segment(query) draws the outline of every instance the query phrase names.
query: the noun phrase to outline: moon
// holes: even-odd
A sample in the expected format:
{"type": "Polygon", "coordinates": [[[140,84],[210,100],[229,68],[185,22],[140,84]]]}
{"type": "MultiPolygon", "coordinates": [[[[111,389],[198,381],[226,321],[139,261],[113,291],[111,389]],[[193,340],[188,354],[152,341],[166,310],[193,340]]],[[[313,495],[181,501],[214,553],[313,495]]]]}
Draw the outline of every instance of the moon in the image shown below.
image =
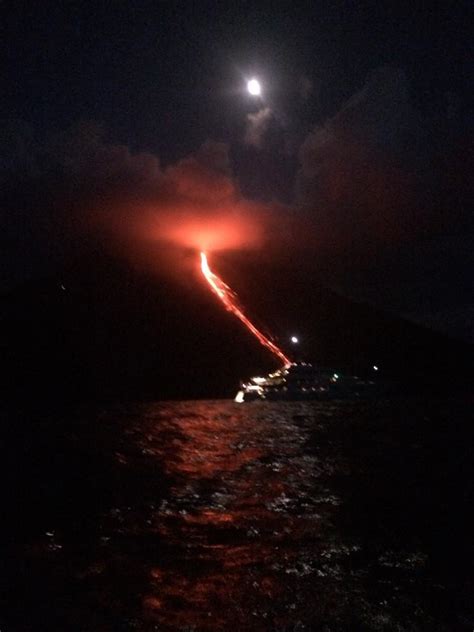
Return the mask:
{"type": "Polygon", "coordinates": [[[251,96],[260,96],[261,94],[261,85],[260,83],[257,79],[253,78],[247,82],[247,89],[251,96]]]}

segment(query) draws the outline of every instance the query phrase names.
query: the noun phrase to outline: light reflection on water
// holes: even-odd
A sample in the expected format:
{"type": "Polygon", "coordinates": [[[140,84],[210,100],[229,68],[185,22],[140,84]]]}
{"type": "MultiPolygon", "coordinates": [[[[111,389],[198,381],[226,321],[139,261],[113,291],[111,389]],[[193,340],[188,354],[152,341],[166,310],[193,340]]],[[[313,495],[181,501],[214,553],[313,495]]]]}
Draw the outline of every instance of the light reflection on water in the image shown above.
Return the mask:
{"type": "Polygon", "coordinates": [[[149,587],[143,598],[144,616],[163,625],[179,628],[196,625],[198,629],[217,630],[232,622],[255,629],[284,625],[286,619],[297,620],[295,610],[302,595],[300,584],[313,575],[317,579],[319,541],[330,524],[335,505],[323,482],[318,483],[323,469],[317,458],[308,453],[308,433],[318,413],[318,405],[292,404],[240,406],[230,402],[195,402],[152,406],[146,410],[146,427],[139,440],[140,447],[149,457],[159,459],[172,483],[169,492],[153,514],[150,527],[172,550],[162,559],[153,560],[149,574],[149,587]]]}
{"type": "MultiPolygon", "coordinates": [[[[64,427],[66,439],[46,453],[45,462],[59,453],[61,472],[69,471],[67,482],[58,484],[54,462],[49,478],[42,479],[41,526],[11,560],[12,574],[24,589],[11,588],[29,602],[16,608],[17,632],[79,630],[95,632],[191,630],[212,632],[227,629],[264,631],[323,630],[332,632],[427,629],[424,610],[428,592],[427,557],[417,538],[405,533],[406,523],[386,537],[393,515],[389,507],[383,523],[379,523],[379,503],[384,503],[385,483],[374,486],[371,471],[388,473],[388,469],[370,469],[367,479],[356,478],[367,465],[361,461],[351,439],[369,431],[376,437],[375,450],[367,452],[369,462],[399,455],[399,446],[387,432],[377,435],[389,408],[374,409],[346,402],[280,403],[257,402],[242,406],[229,401],[158,403],[107,410],[97,417],[64,427]],[[409,627],[415,616],[422,620],[421,627],[409,627]],[[66,516],[62,505],[72,493],[66,516]],[[364,506],[371,511],[369,520],[364,522],[364,506]],[[49,496],[49,485],[57,485],[49,496]]],[[[405,462],[394,478],[403,475],[405,462]]],[[[411,461],[418,463],[416,449],[411,461]]]]}

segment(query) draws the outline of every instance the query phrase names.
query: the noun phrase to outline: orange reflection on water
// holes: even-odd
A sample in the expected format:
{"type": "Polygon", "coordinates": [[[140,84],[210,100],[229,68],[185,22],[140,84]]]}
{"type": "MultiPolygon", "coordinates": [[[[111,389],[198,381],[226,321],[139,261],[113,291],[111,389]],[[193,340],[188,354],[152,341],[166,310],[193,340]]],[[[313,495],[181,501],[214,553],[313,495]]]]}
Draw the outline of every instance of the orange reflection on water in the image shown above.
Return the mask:
{"type": "Polygon", "coordinates": [[[289,577],[287,569],[296,568],[298,551],[291,543],[293,538],[313,536],[315,520],[295,517],[292,510],[296,485],[301,474],[291,459],[298,453],[302,438],[282,436],[284,431],[263,415],[256,431],[254,418],[248,418],[236,404],[222,402],[213,406],[208,403],[180,404],[180,414],[176,414],[176,405],[163,405],[150,420],[149,431],[144,434],[143,446],[165,465],[166,474],[171,478],[171,493],[153,515],[152,527],[160,541],[166,543],[167,553],[151,562],[149,588],[142,601],[145,616],[165,629],[222,630],[229,622],[229,612],[238,629],[271,629],[279,624],[278,609],[275,605],[285,592],[284,583],[289,577]],[[284,449],[279,462],[275,464],[274,452],[279,450],[284,449]]]}
{"type": "Polygon", "coordinates": [[[154,589],[158,594],[166,593],[165,605],[155,597],[146,596],[142,604],[149,618],[171,629],[222,630],[229,622],[229,608],[235,612],[233,622],[239,630],[248,629],[249,620],[252,616],[247,608],[258,608],[264,614],[263,604],[270,606],[272,600],[279,596],[273,587],[274,582],[267,579],[262,583],[252,582],[242,582],[243,576],[239,573],[217,571],[193,578],[172,574],[166,578],[166,584],[155,584],[154,589]],[[236,608],[237,604],[245,603],[246,608],[236,608]],[[273,588],[269,590],[269,583],[273,588]]]}
{"type": "Polygon", "coordinates": [[[167,474],[176,475],[182,475],[193,478],[204,479],[235,471],[263,456],[263,448],[253,443],[247,443],[242,435],[241,421],[237,416],[229,415],[224,419],[198,415],[199,407],[204,405],[196,401],[197,412],[182,418],[169,420],[165,413],[156,421],[164,426],[160,432],[151,434],[148,444],[156,456],[162,458],[167,474]],[[170,441],[166,439],[166,425],[171,421],[174,433],[170,441]]]}

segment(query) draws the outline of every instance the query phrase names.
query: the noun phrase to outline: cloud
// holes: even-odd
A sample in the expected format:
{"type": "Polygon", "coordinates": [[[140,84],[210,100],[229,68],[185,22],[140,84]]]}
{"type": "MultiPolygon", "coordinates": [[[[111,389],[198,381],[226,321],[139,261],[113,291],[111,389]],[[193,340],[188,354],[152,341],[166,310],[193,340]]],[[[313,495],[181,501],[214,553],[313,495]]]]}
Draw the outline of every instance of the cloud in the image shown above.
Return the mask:
{"type": "Polygon", "coordinates": [[[230,176],[228,169],[227,147],[221,145],[207,142],[196,154],[183,159],[163,171],[163,182],[166,193],[148,203],[146,211],[146,220],[143,224],[144,236],[152,239],[163,240],[190,248],[213,250],[242,248],[258,246],[262,240],[262,223],[271,206],[246,200],[241,194],[236,183],[230,176]]]}
{"type": "Polygon", "coordinates": [[[273,117],[272,111],[269,107],[265,107],[257,112],[248,114],[247,117],[247,125],[244,138],[244,143],[257,148],[261,148],[265,134],[273,117]]]}
{"type": "Polygon", "coordinates": [[[403,72],[392,68],[381,68],[371,74],[362,89],[352,96],[332,118],[314,128],[304,141],[299,151],[300,167],[298,179],[298,204],[307,211],[322,244],[344,248],[349,244],[363,248],[379,244],[394,245],[405,239],[411,239],[450,224],[446,209],[440,208],[442,181],[448,186],[447,177],[452,165],[445,165],[445,158],[451,151],[455,153],[460,149],[432,121],[421,115],[411,103],[407,80],[403,72]]]}
{"type": "Polygon", "coordinates": [[[299,209],[296,225],[299,243],[305,243],[318,257],[341,291],[411,316],[442,312],[445,304],[457,304],[463,297],[452,297],[447,290],[449,282],[466,285],[468,272],[472,265],[472,255],[461,245],[472,242],[474,232],[473,217],[469,210],[473,194],[471,173],[473,168],[472,138],[462,134],[459,119],[460,106],[454,111],[451,96],[445,103],[430,104],[429,111],[436,114],[424,113],[414,106],[405,74],[399,69],[383,67],[370,74],[362,88],[343,104],[337,113],[309,133],[300,147],[296,203],[299,209]],[[432,298],[440,295],[440,304],[436,306],[432,298]]]}
{"type": "Polygon", "coordinates": [[[101,127],[87,121],[45,139],[33,139],[34,135],[21,124],[11,125],[0,136],[11,153],[4,151],[0,174],[1,189],[0,203],[3,231],[0,239],[3,277],[0,281],[4,288],[32,275],[44,274],[69,258],[79,255],[88,243],[100,241],[108,247],[130,248],[136,252],[147,249],[157,251],[168,248],[221,249],[256,247],[262,243],[263,233],[262,226],[271,214],[271,205],[250,201],[243,196],[231,173],[227,145],[208,140],[193,154],[163,168],[158,157],[150,153],[133,153],[127,146],[106,142],[101,127]]]}

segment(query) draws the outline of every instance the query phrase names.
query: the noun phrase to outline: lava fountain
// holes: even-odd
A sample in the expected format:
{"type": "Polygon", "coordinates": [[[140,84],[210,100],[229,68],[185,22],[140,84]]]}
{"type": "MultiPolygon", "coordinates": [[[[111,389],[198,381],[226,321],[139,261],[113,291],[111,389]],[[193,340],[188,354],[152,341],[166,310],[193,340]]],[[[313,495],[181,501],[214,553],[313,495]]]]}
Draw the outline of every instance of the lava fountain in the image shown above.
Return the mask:
{"type": "Polygon", "coordinates": [[[239,306],[236,294],[216,274],[211,271],[208,263],[206,254],[201,251],[201,269],[204,276],[211,289],[217,296],[224,305],[225,309],[235,315],[258,340],[261,344],[267,348],[286,365],[290,365],[291,361],[283,352],[280,348],[276,345],[257,328],[247,317],[239,306]]]}

